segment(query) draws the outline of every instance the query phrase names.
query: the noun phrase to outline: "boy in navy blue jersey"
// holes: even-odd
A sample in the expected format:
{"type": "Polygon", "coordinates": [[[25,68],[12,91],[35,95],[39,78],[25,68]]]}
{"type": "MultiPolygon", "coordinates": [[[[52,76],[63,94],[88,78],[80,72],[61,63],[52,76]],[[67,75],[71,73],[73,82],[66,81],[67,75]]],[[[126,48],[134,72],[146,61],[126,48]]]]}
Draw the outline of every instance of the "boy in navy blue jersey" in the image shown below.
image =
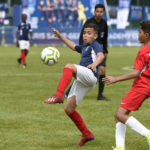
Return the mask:
{"type": "MultiPolygon", "coordinates": [[[[103,82],[102,83],[102,78],[106,77],[105,76],[106,70],[105,72],[106,68],[105,70],[106,66],[106,62],[108,53],[107,38],[108,40],[108,29],[107,22],[102,18],[105,12],[105,8],[104,5],[100,4],[97,4],[95,7],[94,13],[95,15],[91,18],[90,18],[86,21],[84,25],[89,24],[89,23],[93,23],[97,25],[99,28],[99,32],[97,40],[102,46],[103,47],[103,51],[105,58],[99,65],[98,68],[99,75],[98,86],[98,93],[97,100],[101,100],[110,101],[110,99],[106,98],[103,94],[104,90],[104,86],[105,86],[103,82]]],[[[83,32],[84,26],[83,27],[80,34],[79,43],[81,46],[83,43],[83,32]]],[[[67,97],[69,92],[69,87],[68,89],[65,93],[65,97],[67,97]]]]}
{"type": "Polygon", "coordinates": [[[18,26],[16,38],[17,40],[17,44],[16,42],[17,47],[19,47],[21,51],[21,54],[20,59],[19,57],[17,61],[20,66],[22,61],[23,68],[26,68],[26,56],[27,56],[30,44],[33,44],[31,43],[32,39],[32,32],[31,25],[28,23],[26,23],[27,18],[26,14],[22,14],[21,18],[22,20],[21,24],[18,26]],[[30,43],[29,40],[29,33],[30,35],[30,43]]]}
{"type": "Polygon", "coordinates": [[[64,99],[63,98],[64,92],[67,87],[71,81],[73,76],[75,79],[72,86],[68,96],[68,99],[66,103],[65,110],[66,113],[71,119],[75,124],[77,128],[81,131],[82,135],[82,137],[79,143],[78,142],[78,146],[81,146],[86,143],[86,142],[94,139],[94,135],[89,131],[81,117],[79,113],[75,110],[80,101],[81,101],[87,92],[92,89],[96,85],[98,76],[98,72],[97,68],[98,64],[102,62],[104,58],[102,47],[96,40],[98,36],[98,30],[97,25],[96,25],[92,23],[85,25],[84,27],[83,37],[84,43],[83,45],[77,45],[73,42],[66,38],[62,35],[55,29],[52,30],[54,34],[64,42],[67,46],[73,50],[78,52],[82,54],[81,55],[80,65],[72,64],[67,64],[64,68],[63,76],[62,77],[59,83],[56,94],[49,98],[44,101],[46,103],[52,104],[57,103],[63,103],[64,99]]]}

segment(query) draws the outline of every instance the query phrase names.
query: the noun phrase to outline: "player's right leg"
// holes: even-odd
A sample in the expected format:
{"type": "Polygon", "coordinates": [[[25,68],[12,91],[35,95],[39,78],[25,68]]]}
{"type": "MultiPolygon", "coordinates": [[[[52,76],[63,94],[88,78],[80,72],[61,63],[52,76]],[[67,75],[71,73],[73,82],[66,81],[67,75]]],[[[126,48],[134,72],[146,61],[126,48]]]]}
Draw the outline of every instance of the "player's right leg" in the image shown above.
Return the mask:
{"type": "Polygon", "coordinates": [[[67,87],[71,81],[73,76],[76,77],[76,74],[77,70],[76,66],[72,64],[69,64],[65,66],[64,70],[63,75],[59,83],[56,94],[55,94],[51,97],[43,101],[46,103],[51,104],[59,103],[63,103],[64,99],[64,98],[63,96],[65,91],[67,87]]]}
{"type": "Polygon", "coordinates": [[[116,142],[116,148],[113,147],[113,150],[125,150],[125,139],[126,129],[126,125],[120,122],[117,122],[116,125],[116,130],[115,134],[116,142]]]}

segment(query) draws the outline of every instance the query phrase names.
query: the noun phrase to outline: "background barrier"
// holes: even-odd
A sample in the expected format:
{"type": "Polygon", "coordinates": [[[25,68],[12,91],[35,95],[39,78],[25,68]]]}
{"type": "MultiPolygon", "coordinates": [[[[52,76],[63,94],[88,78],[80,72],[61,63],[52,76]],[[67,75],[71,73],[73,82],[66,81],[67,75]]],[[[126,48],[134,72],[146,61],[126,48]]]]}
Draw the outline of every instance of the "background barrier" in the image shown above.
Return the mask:
{"type": "MultiPolygon", "coordinates": [[[[111,46],[138,46],[140,45],[138,41],[138,29],[123,29],[117,30],[119,29],[109,29],[108,38],[108,45],[111,46]]],[[[33,32],[33,43],[36,45],[45,45],[43,44],[60,45],[64,43],[60,41],[60,40],[56,38],[49,28],[42,28],[38,29],[34,29],[33,32]]],[[[4,42],[5,42],[6,45],[11,45],[16,43],[16,27],[6,27],[4,28],[0,28],[0,39],[1,43],[4,42]]],[[[78,44],[78,41],[80,33],[80,29],[76,28],[63,28],[65,29],[61,29],[61,33],[66,37],[78,44]]]]}

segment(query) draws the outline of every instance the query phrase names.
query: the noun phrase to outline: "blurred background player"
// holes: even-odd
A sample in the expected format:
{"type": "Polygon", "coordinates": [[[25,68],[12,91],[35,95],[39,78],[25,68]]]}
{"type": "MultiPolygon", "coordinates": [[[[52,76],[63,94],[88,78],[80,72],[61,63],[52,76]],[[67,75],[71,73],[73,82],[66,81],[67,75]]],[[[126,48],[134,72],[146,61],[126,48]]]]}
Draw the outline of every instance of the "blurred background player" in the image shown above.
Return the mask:
{"type": "MultiPolygon", "coordinates": [[[[81,31],[79,42],[80,45],[84,44],[83,43],[83,32],[84,26],[88,23],[93,23],[98,25],[99,29],[99,34],[97,40],[103,47],[103,51],[105,58],[101,64],[99,66],[98,70],[99,74],[98,89],[98,93],[97,100],[104,100],[109,101],[111,100],[103,96],[104,87],[104,83],[102,82],[102,78],[106,77],[105,76],[105,70],[106,62],[108,51],[107,45],[108,33],[108,27],[106,21],[103,19],[102,18],[105,12],[105,8],[104,5],[100,4],[97,4],[95,7],[95,12],[94,10],[95,16],[87,20],[84,25],[81,31]]],[[[70,87],[65,93],[65,97],[67,97],[70,87]]]]}
{"type": "Polygon", "coordinates": [[[84,24],[86,22],[87,18],[85,12],[86,11],[88,11],[88,6],[86,9],[84,6],[81,1],[82,0],[79,0],[78,3],[78,28],[80,28],[82,22],[84,24]]]}
{"type": "Polygon", "coordinates": [[[132,116],[129,116],[130,112],[138,110],[142,104],[146,99],[150,97],[150,21],[144,21],[140,23],[140,29],[138,38],[140,42],[144,44],[144,47],[141,48],[138,53],[134,64],[134,70],[128,74],[116,77],[110,76],[105,77],[103,80],[106,84],[111,84],[122,81],[132,79],[134,78],[134,81],[132,87],[128,93],[126,94],[121,103],[115,114],[116,126],[116,148],[113,149],[116,150],[125,150],[125,142],[126,126],[127,126],[134,131],[143,136],[146,138],[149,146],[149,150],[150,150],[150,130],[148,129],[132,116]]]}
{"type": "Polygon", "coordinates": [[[82,146],[83,145],[87,142],[94,139],[94,136],[89,130],[86,126],[79,113],[75,110],[77,106],[84,97],[88,91],[89,91],[95,87],[97,81],[98,75],[97,66],[104,58],[103,51],[101,46],[96,40],[98,36],[98,29],[97,25],[91,23],[84,26],[83,39],[85,44],[83,45],[77,45],[73,42],[66,38],[55,29],[52,30],[56,36],[60,39],[70,48],[74,51],[76,51],[81,54],[81,56],[80,65],[72,64],[67,64],[64,68],[63,76],[62,77],[59,83],[56,94],[55,94],[51,97],[45,100],[44,102],[49,104],[62,103],[64,102],[64,97],[63,99],[64,92],[67,87],[71,81],[74,76],[75,79],[72,86],[68,96],[68,99],[66,103],[65,110],[66,113],[74,123],[78,129],[79,129],[82,134],[81,140],[79,141],[78,146],[82,146]]]}
{"type": "Polygon", "coordinates": [[[21,55],[19,59],[18,57],[18,61],[17,59],[19,65],[21,65],[22,62],[23,68],[26,68],[26,56],[27,56],[30,45],[32,45],[32,32],[31,25],[28,23],[26,23],[27,17],[27,15],[26,14],[22,14],[21,18],[22,20],[21,24],[18,27],[16,37],[17,41],[16,45],[18,46],[16,47],[19,47],[21,51],[21,55]],[[30,43],[29,40],[29,34],[30,36],[30,43]]]}

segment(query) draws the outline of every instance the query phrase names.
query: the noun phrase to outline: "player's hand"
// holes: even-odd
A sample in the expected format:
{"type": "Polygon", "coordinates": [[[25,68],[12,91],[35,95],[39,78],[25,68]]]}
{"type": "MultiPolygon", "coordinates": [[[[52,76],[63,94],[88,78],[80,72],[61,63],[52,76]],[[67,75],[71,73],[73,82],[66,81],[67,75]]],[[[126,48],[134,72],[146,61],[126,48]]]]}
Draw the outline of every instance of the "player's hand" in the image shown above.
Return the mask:
{"type": "Polygon", "coordinates": [[[55,36],[59,38],[60,36],[60,35],[59,31],[54,28],[53,27],[52,31],[55,35],[55,36]]]}
{"type": "Polygon", "coordinates": [[[95,72],[97,72],[96,65],[94,63],[87,66],[87,67],[91,69],[95,72]]]}
{"type": "Polygon", "coordinates": [[[104,83],[109,85],[110,84],[116,83],[117,82],[117,78],[112,76],[107,76],[101,80],[104,82],[104,83]]]}

